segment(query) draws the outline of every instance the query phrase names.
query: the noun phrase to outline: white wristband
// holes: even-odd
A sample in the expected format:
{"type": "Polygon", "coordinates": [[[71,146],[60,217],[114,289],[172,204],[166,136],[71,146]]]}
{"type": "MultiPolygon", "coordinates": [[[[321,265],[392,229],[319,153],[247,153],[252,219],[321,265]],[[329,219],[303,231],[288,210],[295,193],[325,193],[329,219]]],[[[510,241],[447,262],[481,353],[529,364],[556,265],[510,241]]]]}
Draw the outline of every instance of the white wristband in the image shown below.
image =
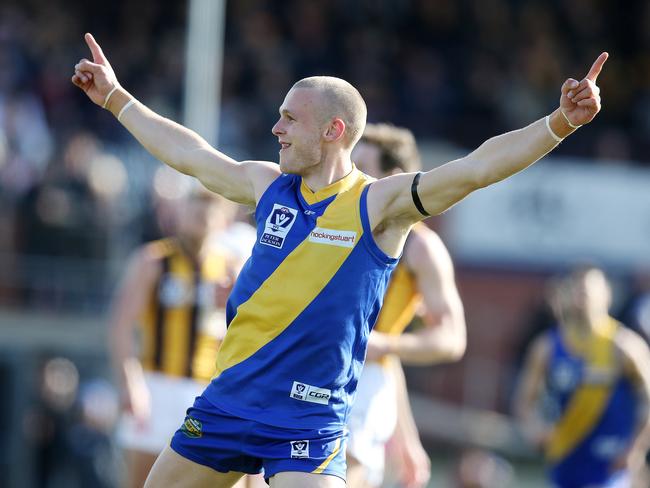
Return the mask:
{"type": "Polygon", "coordinates": [[[571,128],[576,129],[580,128],[582,126],[580,125],[575,125],[569,120],[567,116],[561,108],[560,111],[567,123],[571,128]]]}
{"type": "Polygon", "coordinates": [[[106,96],[104,102],[102,106],[105,110],[106,109],[110,98],[117,89],[118,87],[116,84],[109,92],[106,96]]]}
{"type": "Polygon", "coordinates": [[[563,138],[560,137],[556,135],[550,126],[550,115],[545,116],[545,123],[548,130],[548,131],[555,141],[559,143],[563,141],[563,138]]]}
{"type": "Polygon", "coordinates": [[[128,108],[129,108],[136,102],[135,98],[133,98],[127,102],[122,108],[119,112],[117,116],[117,120],[120,121],[122,120],[120,120],[122,116],[128,108]]]}

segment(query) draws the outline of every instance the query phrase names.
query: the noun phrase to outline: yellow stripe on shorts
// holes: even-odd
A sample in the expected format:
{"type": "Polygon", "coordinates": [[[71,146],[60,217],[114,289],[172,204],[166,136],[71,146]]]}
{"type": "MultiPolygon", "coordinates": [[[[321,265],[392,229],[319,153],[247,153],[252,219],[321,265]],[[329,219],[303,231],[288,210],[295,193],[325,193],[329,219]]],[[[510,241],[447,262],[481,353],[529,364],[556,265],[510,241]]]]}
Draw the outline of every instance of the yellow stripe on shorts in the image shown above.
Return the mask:
{"type": "Polygon", "coordinates": [[[311,474],[319,474],[323,472],[340,451],[341,443],[341,438],[339,437],[336,441],[335,448],[333,452],[324,460],[322,464],[317,467],[311,474]]]}

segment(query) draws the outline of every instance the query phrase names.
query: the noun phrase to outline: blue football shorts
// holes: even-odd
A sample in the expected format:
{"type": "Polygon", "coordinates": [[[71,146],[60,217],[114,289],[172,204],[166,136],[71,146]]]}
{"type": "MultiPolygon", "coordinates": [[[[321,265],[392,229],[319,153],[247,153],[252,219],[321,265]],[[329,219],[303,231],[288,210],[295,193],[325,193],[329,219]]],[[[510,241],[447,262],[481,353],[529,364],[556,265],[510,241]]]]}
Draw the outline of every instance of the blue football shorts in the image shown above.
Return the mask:
{"type": "Polygon", "coordinates": [[[251,474],[263,473],[267,481],[277,473],[293,471],[337,476],[345,481],[346,475],[345,444],[348,432],[344,429],[325,429],[313,430],[280,428],[233,416],[216,407],[202,396],[198,396],[188,411],[182,426],[175,433],[171,441],[171,448],[180,455],[196,463],[207,466],[220,472],[236,471],[251,474]]]}

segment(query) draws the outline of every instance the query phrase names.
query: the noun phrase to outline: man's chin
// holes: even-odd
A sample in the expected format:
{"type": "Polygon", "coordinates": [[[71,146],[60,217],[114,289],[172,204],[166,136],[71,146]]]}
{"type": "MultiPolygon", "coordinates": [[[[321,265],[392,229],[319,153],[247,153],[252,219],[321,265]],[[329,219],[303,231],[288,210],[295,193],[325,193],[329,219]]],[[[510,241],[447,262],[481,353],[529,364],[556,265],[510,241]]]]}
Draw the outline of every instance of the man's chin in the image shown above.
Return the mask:
{"type": "Polygon", "coordinates": [[[282,173],[289,174],[300,174],[300,169],[298,168],[290,162],[280,159],[280,164],[279,162],[280,168],[282,173]]]}

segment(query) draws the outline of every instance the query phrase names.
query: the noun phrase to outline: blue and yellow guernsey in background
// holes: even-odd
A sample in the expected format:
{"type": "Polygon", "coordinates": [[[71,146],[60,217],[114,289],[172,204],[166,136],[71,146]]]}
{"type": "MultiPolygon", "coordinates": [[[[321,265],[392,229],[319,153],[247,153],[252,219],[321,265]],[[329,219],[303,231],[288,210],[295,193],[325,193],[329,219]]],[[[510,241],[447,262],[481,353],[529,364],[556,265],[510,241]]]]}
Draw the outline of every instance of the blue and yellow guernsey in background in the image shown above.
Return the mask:
{"type": "Polygon", "coordinates": [[[234,287],[227,306],[228,331],[217,357],[217,373],[203,395],[211,403],[232,415],[278,427],[305,429],[344,428],[366,352],[368,336],[379,312],[389,277],[397,262],[379,249],[375,242],[369,225],[366,198],[372,179],[355,168],[346,177],[316,192],[310,191],[300,176],[283,174],[272,183],[261,198],[256,209],[257,242],[234,287]]]}
{"type": "Polygon", "coordinates": [[[546,448],[546,456],[551,478],[558,487],[565,488],[588,486],[601,486],[617,474],[613,469],[614,462],[630,446],[634,433],[636,418],[636,398],[633,384],[624,376],[614,342],[617,329],[622,326],[612,319],[602,322],[589,341],[573,337],[561,329],[554,330],[550,335],[551,351],[547,380],[547,390],[556,415],[554,428],[546,448]]]}

